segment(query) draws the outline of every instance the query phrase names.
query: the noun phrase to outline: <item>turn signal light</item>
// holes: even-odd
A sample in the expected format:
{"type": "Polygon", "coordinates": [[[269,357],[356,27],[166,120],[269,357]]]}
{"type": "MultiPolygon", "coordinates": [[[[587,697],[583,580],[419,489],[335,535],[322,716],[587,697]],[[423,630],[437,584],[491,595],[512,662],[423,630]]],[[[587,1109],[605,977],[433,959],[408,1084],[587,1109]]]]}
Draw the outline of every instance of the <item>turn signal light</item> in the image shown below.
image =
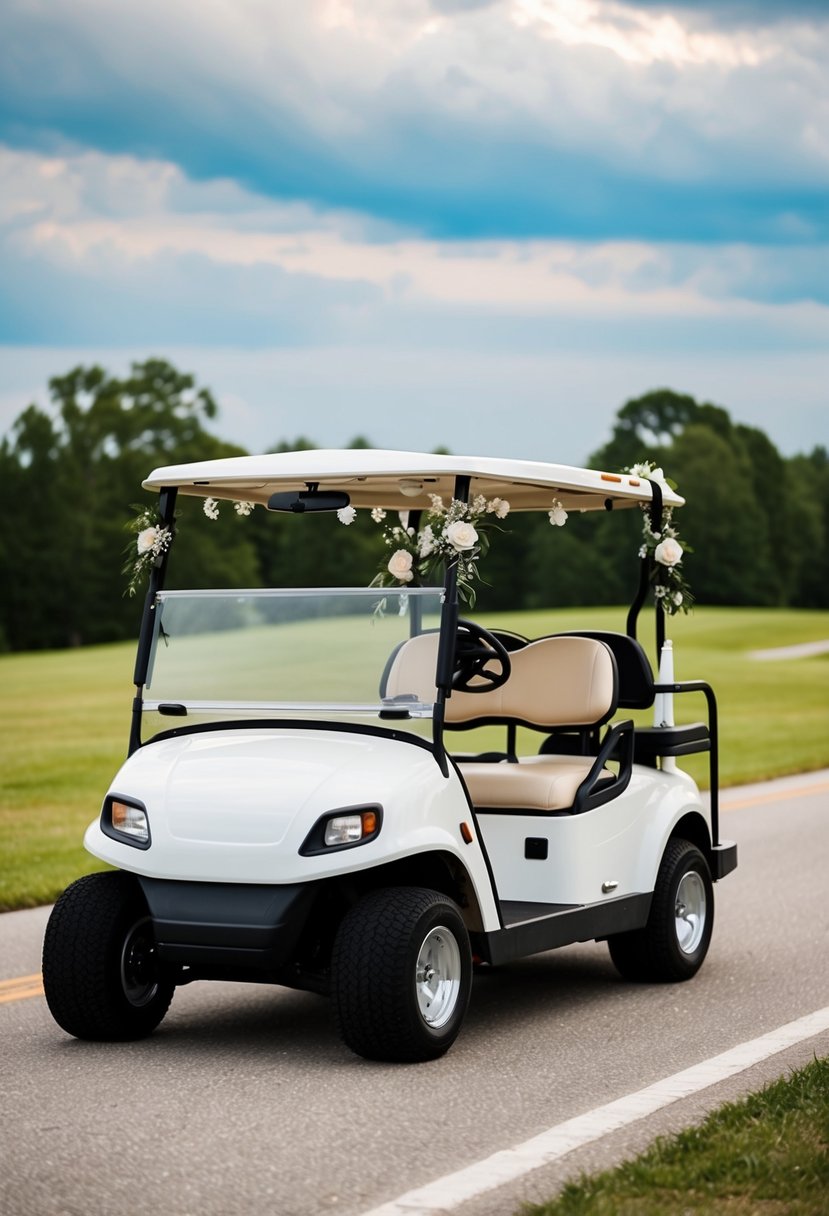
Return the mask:
{"type": "Polygon", "coordinates": [[[146,811],[141,808],[113,799],[110,805],[111,822],[113,829],[143,844],[149,840],[149,826],[146,811]]]}

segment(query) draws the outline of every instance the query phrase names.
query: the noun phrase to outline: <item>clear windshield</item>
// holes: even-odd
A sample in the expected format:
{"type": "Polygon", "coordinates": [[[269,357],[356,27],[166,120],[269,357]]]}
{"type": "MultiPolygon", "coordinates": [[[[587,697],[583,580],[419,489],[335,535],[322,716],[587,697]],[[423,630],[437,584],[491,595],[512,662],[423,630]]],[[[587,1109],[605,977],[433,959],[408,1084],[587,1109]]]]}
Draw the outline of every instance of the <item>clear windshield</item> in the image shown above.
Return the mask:
{"type": "Polygon", "coordinates": [[[202,715],[290,713],[324,717],[333,715],[429,718],[433,709],[434,669],[412,681],[420,686],[403,689],[396,680],[393,698],[386,696],[387,675],[394,656],[408,637],[438,629],[443,593],[439,588],[411,589],[220,590],[163,592],[158,595],[152,653],[144,700],[144,710],[202,715]]]}

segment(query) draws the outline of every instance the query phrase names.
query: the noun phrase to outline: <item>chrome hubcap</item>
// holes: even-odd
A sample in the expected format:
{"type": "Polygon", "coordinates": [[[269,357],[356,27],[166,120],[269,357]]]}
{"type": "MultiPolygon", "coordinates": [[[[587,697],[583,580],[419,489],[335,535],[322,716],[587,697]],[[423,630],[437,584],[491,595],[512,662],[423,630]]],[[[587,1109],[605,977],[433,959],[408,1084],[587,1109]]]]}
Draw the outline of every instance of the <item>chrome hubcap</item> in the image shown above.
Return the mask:
{"type": "Polygon", "coordinates": [[[454,936],[445,926],[437,926],[428,933],[419,950],[416,965],[416,987],[419,1012],[428,1026],[434,1029],[442,1028],[450,1019],[458,1001],[462,969],[460,949],[454,936]]]}
{"type": "Polygon", "coordinates": [[[684,874],[678,885],[675,908],[675,929],[679,948],[686,954],[693,954],[700,945],[705,930],[707,907],[707,900],[705,886],[699,872],[691,870],[684,874]]]}

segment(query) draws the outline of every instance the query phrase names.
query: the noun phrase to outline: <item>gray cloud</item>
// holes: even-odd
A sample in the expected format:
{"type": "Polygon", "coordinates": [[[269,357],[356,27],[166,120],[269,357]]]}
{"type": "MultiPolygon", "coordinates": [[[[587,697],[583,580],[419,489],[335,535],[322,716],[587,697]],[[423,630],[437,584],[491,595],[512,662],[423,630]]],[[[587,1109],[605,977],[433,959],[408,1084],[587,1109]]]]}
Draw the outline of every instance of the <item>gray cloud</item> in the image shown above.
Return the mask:
{"type": "Polygon", "coordinates": [[[544,35],[544,27],[512,23],[506,5],[467,6],[428,36],[416,24],[430,11],[425,0],[378,7],[378,35],[314,25],[311,7],[246,0],[222,26],[222,10],[200,10],[196,26],[190,6],[88,4],[83,10],[59,0],[44,9],[7,8],[0,21],[0,133],[11,143],[52,149],[78,145],[173,160],[195,179],[227,176],[272,197],[347,208],[433,235],[548,235],[715,240],[815,240],[828,230],[824,198],[829,181],[829,85],[824,68],[829,34],[786,27],[785,36],[763,34],[765,5],[757,5],[758,44],[724,43],[710,60],[633,62],[590,40],[567,45],[544,35]]]}

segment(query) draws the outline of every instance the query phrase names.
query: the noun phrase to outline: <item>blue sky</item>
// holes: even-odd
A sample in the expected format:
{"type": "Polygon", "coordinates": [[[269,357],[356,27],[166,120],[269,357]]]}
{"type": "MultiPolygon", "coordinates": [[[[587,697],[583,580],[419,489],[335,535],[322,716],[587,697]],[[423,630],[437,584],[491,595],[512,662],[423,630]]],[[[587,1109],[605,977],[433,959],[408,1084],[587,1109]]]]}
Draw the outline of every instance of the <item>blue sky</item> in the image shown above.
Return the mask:
{"type": "Polygon", "coordinates": [[[333,447],[361,432],[383,446],[433,447],[580,462],[603,441],[622,401],[662,384],[726,406],[735,418],[764,428],[787,454],[829,441],[829,5],[816,1],[710,0],[303,0],[119,0],[0,0],[0,432],[32,398],[45,405],[47,377],[90,360],[123,372],[131,359],[161,353],[214,388],[223,409],[216,430],[255,451],[301,433],[333,447]]]}

